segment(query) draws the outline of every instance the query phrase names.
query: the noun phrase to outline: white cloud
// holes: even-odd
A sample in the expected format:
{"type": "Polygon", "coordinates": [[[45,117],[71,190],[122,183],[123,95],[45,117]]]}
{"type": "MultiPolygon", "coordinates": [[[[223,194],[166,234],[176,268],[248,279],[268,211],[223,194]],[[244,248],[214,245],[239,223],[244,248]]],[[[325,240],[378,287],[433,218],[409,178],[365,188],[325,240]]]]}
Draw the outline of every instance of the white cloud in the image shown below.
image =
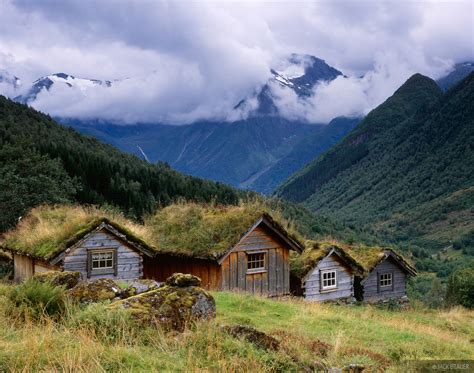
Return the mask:
{"type": "Polygon", "coordinates": [[[269,78],[269,70],[280,58],[293,52],[308,53],[324,59],[350,77],[316,87],[314,97],[301,102],[290,92],[275,86],[274,93],[284,115],[311,121],[326,121],[334,116],[365,113],[385,99],[415,71],[437,78],[454,63],[474,59],[473,40],[473,5],[471,1],[341,1],[179,1],[55,1],[0,0],[0,68],[18,76],[25,82],[56,72],[64,72],[80,77],[114,80],[128,78],[108,89],[95,89],[83,94],[58,87],[39,96],[36,108],[56,115],[103,118],[111,120],[184,123],[202,119],[236,119],[245,114],[256,102],[250,101],[242,114],[231,110],[242,98],[248,97],[269,78]]]}

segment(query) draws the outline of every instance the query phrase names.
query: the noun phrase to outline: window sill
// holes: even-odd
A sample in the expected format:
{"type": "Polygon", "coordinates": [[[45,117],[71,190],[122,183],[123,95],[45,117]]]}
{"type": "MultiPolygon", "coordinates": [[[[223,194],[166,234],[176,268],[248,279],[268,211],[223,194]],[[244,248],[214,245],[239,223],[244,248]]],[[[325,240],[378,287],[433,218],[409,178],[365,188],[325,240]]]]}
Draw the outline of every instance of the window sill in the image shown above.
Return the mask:
{"type": "Polygon", "coordinates": [[[247,270],[246,274],[249,275],[257,274],[261,273],[265,273],[268,271],[265,269],[257,269],[255,270],[247,270]]]}
{"type": "Polygon", "coordinates": [[[112,269],[108,268],[106,269],[99,269],[91,270],[89,274],[89,276],[104,275],[115,275],[115,269],[112,269]]]}
{"type": "Polygon", "coordinates": [[[327,289],[323,289],[319,292],[322,293],[327,293],[336,291],[339,289],[336,287],[334,288],[327,289]]]}

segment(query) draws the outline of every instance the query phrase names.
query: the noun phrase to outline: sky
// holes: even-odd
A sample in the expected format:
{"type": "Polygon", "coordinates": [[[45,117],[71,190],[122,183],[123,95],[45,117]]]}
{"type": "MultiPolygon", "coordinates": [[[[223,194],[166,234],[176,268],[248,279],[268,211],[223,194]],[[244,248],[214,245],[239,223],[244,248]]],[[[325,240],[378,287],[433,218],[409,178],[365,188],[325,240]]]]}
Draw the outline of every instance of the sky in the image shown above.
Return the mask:
{"type": "MultiPolygon", "coordinates": [[[[250,98],[270,79],[270,70],[292,53],[310,54],[322,59],[346,75],[329,83],[316,85],[310,98],[300,99],[290,90],[274,84],[272,92],[280,112],[284,117],[315,123],[326,123],[337,115],[356,116],[363,115],[381,103],[413,74],[418,72],[436,79],[450,71],[455,63],[474,60],[474,6],[472,1],[458,0],[445,1],[379,0],[368,1],[336,0],[312,1],[207,1],[41,0],[0,0],[0,68],[20,78],[23,91],[35,80],[50,73],[64,72],[77,77],[112,80],[112,88],[98,87],[85,93],[61,87],[40,94],[34,105],[37,109],[57,116],[101,119],[127,123],[139,122],[180,124],[206,120],[234,120],[247,116],[248,112],[236,112],[233,108],[243,98],[250,98]]],[[[0,84],[0,94],[13,95],[10,88],[0,84]]]]}

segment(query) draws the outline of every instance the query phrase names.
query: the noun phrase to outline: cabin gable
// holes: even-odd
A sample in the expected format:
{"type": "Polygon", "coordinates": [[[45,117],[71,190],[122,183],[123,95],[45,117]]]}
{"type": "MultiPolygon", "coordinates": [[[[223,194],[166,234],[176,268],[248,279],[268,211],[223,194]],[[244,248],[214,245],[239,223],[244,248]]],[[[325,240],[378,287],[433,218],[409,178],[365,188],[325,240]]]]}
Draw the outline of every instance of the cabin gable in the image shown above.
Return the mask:
{"type": "Polygon", "coordinates": [[[325,257],[307,274],[303,280],[304,296],[306,300],[317,301],[333,300],[343,298],[348,298],[353,296],[354,274],[352,269],[335,253],[331,252],[325,257]]]}
{"type": "Polygon", "coordinates": [[[123,280],[133,280],[143,277],[143,272],[142,255],[130,245],[117,237],[106,229],[102,229],[92,232],[82,240],[75,244],[71,250],[66,252],[62,260],[62,268],[66,271],[79,271],[84,279],[109,278],[123,280]]]}
{"type": "Polygon", "coordinates": [[[363,299],[366,301],[374,301],[392,298],[398,298],[406,295],[406,285],[407,273],[395,259],[389,256],[387,258],[378,263],[365,279],[361,283],[363,294],[363,299]]]}
{"type": "Polygon", "coordinates": [[[244,291],[260,295],[278,296],[288,294],[289,292],[289,255],[290,247],[285,241],[264,223],[261,222],[247,233],[221,261],[221,289],[229,291],[244,291]]]}

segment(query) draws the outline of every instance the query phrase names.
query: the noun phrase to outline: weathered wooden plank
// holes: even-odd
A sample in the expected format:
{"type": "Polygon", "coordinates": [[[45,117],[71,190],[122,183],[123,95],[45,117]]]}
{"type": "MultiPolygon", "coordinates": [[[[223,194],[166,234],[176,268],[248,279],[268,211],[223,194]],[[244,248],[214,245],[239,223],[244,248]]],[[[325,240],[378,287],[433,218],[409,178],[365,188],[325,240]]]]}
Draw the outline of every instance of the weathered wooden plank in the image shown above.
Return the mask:
{"type": "Polygon", "coordinates": [[[246,278],[247,264],[246,257],[245,253],[241,252],[238,252],[238,288],[243,291],[246,289],[246,278]]]}
{"type": "Polygon", "coordinates": [[[282,249],[283,251],[283,261],[284,267],[283,265],[284,275],[284,285],[283,293],[288,294],[290,290],[290,278],[289,259],[289,250],[287,249],[282,249]]]}
{"type": "Polygon", "coordinates": [[[268,274],[269,290],[269,294],[272,295],[276,295],[276,286],[277,282],[276,269],[276,251],[277,250],[273,249],[268,251],[268,274]]]}
{"type": "MultiPolygon", "coordinates": [[[[269,292],[269,283],[268,279],[269,271],[268,271],[261,273],[261,291],[262,295],[267,295],[269,292]]],[[[268,255],[266,256],[267,264],[267,269],[268,267],[268,255]]]]}
{"type": "Polygon", "coordinates": [[[275,268],[276,276],[276,292],[278,295],[282,295],[283,291],[283,280],[284,282],[283,273],[283,263],[282,250],[283,249],[279,248],[275,250],[276,254],[276,264],[275,268]]]}
{"type": "Polygon", "coordinates": [[[253,279],[254,284],[253,289],[254,287],[254,294],[259,295],[263,294],[262,293],[262,273],[260,273],[254,275],[254,281],[253,279]]]}
{"type": "Polygon", "coordinates": [[[239,288],[238,287],[238,263],[237,265],[238,254],[236,253],[232,253],[229,255],[230,263],[230,279],[229,283],[230,287],[231,290],[239,288]]]}
{"type": "Polygon", "coordinates": [[[231,289],[230,288],[230,258],[229,256],[222,262],[221,267],[221,289],[226,291],[231,289]]]}
{"type": "Polygon", "coordinates": [[[246,275],[245,282],[245,289],[240,289],[243,290],[244,290],[250,293],[254,293],[255,291],[254,286],[255,274],[249,274],[251,275],[246,275]]]}
{"type": "Polygon", "coordinates": [[[257,243],[246,245],[239,245],[233,250],[237,252],[242,251],[261,250],[266,250],[274,248],[276,248],[276,245],[271,243],[267,243],[263,242],[264,243],[257,243]]]}

